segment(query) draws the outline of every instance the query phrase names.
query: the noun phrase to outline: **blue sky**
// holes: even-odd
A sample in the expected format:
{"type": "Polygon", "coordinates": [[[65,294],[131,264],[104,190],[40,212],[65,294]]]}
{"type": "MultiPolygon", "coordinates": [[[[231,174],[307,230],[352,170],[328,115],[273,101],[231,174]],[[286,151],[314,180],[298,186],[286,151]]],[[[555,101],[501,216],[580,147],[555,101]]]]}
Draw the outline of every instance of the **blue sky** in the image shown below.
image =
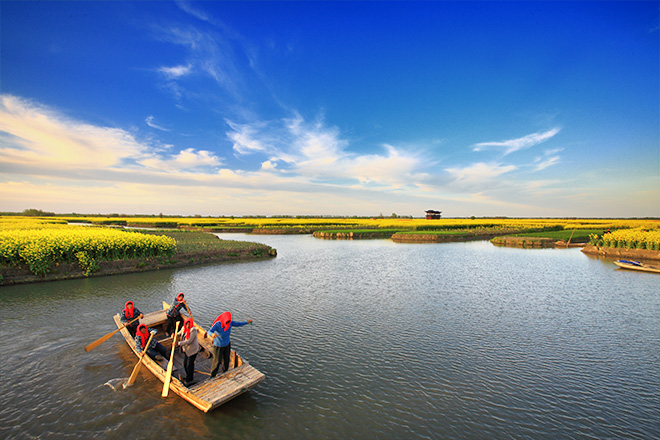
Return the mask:
{"type": "Polygon", "coordinates": [[[656,1],[512,2],[294,2],[31,2],[0,2],[1,35],[0,106],[0,212],[37,208],[53,212],[210,215],[422,215],[426,209],[442,210],[445,216],[600,217],[660,217],[660,4],[656,1]]]}

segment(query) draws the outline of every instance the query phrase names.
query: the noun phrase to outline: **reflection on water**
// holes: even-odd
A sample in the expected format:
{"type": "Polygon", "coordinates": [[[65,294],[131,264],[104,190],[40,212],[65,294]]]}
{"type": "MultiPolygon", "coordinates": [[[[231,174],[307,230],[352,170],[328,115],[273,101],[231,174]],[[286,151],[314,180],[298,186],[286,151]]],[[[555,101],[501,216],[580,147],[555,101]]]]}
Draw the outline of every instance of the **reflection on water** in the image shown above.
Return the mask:
{"type": "Polygon", "coordinates": [[[658,438],[660,428],[660,276],[619,270],[609,261],[588,258],[577,249],[516,249],[496,247],[486,242],[438,244],[396,244],[387,240],[361,241],[325,241],[306,236],[250,236],[223,233],[222,238],[263,242],[279,250],[277,258],[266,261],[214,265],[129,275],[0,288],[0,336],[6,345],[0,389],[0,437],[5,438],[131,438],[148,420],[148,438],[190,436],[202,438],[430,438],[658,438]],[[267,377],[259,386],[206,415],[175,396],[160,398],[161,382],[143,371],[133,388],[115,390],[103,384],[129,375],[137,360],[118,335],[87,354],[82,347],[113,329],[110,315],[119,311],[130,297],[142,311],[154,310],[183,290],[196,320],[207,328],[219,313],[229,309],[237,320],[254,319],[256,325],[237,328],[232,333],[232,346],[267,377]]]}

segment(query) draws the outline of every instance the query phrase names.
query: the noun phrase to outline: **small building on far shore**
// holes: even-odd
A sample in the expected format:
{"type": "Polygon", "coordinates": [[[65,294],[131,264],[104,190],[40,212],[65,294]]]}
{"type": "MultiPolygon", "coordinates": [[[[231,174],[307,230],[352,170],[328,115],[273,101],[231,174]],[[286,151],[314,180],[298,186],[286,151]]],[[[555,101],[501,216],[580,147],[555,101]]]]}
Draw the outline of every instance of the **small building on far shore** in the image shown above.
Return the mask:
{"type": "Polygon", "coordinates": [[[442,211],[431,210],[427,210],[426,212],[425,210],[426,215],[426,219],[430,220],[433,219],[440,219],[441,217],[441,213],[442,211]]]}

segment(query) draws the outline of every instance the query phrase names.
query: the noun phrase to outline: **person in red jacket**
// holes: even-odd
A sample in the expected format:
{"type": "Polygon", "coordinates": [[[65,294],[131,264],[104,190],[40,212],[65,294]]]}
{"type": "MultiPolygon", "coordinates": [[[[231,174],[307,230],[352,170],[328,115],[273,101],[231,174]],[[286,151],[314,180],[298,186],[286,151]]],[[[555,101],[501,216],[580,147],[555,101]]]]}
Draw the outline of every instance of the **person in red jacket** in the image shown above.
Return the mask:
{"type": "Polygon", "coordinates": [[[181,323],[180,328],[182,328],[184,320],[181,315],[181,311],[184,306],[184,293],[180,292],[176,297],[174,302],[167,311],[166,314],[168,322],[168,326],[166,332],[169,336],[174,332],[176,320],[181,323]]]}
{"type": "Polygon", "coordinates": [[[127,328],[132,337],[135,337],[137,328],[139,324],[139,320],[134,319],[139,317],[142,318],[143,316],[139,310],[134,307],[134,302],[129,300],[125,303],[125,307],[120,313],[120,321],[125,324],[134,321],[125,327],[127,328]]]}
{"type": "Polygon", "coordinates": [[[136,350],[139,353],[146,349],[146,354],[150,356],[153,360],[159,361],[164,359],[168,359],[167,353],[167,349],[153,338],[151,340],[149,347],[145,347],[152,331],[155,335],[156,330],[149,331],[148,327],[144,324],[139,324],[136,332],[135,341],[136,350]]]}

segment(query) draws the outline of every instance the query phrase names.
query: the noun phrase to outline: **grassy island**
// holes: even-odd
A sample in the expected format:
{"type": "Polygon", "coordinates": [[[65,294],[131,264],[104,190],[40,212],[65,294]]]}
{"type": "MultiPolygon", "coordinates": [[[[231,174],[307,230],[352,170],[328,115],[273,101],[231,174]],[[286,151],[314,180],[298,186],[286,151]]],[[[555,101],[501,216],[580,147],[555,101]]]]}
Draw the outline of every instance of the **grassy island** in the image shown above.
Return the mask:
{"type": "Polygon", "coordinates": [[[263,244],[242,241],[222,240],[211,234],[197,231],[164,230],[156,231],[130,231],[114,227],[69,225],[64,221],[53,219],[0,218],[0,285],[13,284],[135,272],[228,261],[261,259],[276,256],[276,250],[263,244]]]}

